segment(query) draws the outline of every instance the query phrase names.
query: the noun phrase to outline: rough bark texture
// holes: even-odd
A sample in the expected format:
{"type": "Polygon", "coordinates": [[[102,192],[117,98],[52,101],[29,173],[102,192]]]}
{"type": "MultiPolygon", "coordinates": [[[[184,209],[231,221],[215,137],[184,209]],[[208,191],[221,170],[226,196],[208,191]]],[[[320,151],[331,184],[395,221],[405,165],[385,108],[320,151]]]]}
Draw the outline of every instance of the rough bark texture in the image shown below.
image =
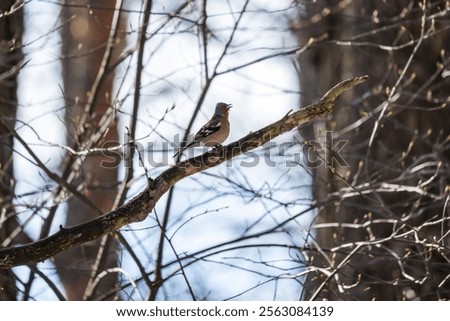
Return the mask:
{"type": "MultiPolygon", "coordinates": [[[[4,16],[0,18],[0,248],[6,246],[10,246],[16,243],[16,239],[17,233],[12,234],[19,227],[12,202],[14,193],[13,152],[13,136],[8,128],[14,128],[17,108],[17,79],[23,57],[22,52],[23,10],[12,10],[15,0],[6,0],[0,2],[0,11],[4,16]]],[[[0,300],[15,300],[17,293],[15,283],[16,278],[12,271],[0,271],[0,300]]]]}
{"type": "Polygon", "coordinates": [[[368,74],[370,80],[363,86],[355,87],[353,95],[343,95],[339,104],[349,107],[334,110],[326,120],[301,129],[302,134],[307,140],[318,139],[327,131],[332,133],[334,141],[349,140],[341,153],[348,166],[336,166],[333,171],[325,165],[314,170],[313,183],[314,197],[320,210],[315,223],[322,224],[314,233],[316,243],[307,254],[311,271],[305,282],[305,299],[362,300],[448,299],[450,295],[450,282],[443,281],[449,274],[449,240],[441,234],[448,230],[448,210],[450,149],[448,140],[450,132],[448,99],[450,79],[445,73],[449,66],[450,35],[445,1],[427,1],[423,9],[418,1],[321,1],[302,3],[300,18],[292,27],[302,44],[312,37],[323,39],[299,56],[301,91],[308,94],[301,97],[302,105],[315,99],[315,95],[334,82],[351,74],[368,74]],[[423,223],[432,221],[436,223],[426,228],[423,223]],[[398,235],[412,231],[402,238],[398,235]],[[443,218],[442,224],[437,223],[438,218],[443,218]],[[354,196],[348,196],[350,191],[354,192],[354,196]]]}
{"type": "MultiPolygon", "coordinates": [[[[102,63],[104,63],[111,28],[115,5],[115,0],[106,1],[72,1],[63,5],[63,20],[67,23],[62,30],[62,70],[66,103],[66,123],[68,144],[78,150],[88,147],[100,147],[106,141],[118,142],[118,133],[114,121],[106,125],[107,130],[103,129],[105,116],[111,112],[111,99],[114,71],[106,69],[102,75],[102,63]],[[102,138],[96,141],[96,135],[102,138]]],[[[94,154],[84,158],[68,157],[64,166],[64,173],[73,187],[81,191],[96,206],[97,210],[79,198],[71,197],[68,202],[66,225],[71,227],[99,216],[99,212],[109,212],[112,208],[117,191],[118,169],[99,166],[106,157],[102,154],[94,154]]],[[[108,237],[106,239],[89,242],[65,252],[55,257],[55,263],[69,300],[92,299],[99,293],[104,293],[117,285],[117,277],[114,273],[103,278],[90,298],[86,297],[87,288],[98,274],[109,268],[117,266],[117,243],[114,238],[108,237]]],[[[118,36],[113,51],[116,58],[121,46],[118,36]]]]}

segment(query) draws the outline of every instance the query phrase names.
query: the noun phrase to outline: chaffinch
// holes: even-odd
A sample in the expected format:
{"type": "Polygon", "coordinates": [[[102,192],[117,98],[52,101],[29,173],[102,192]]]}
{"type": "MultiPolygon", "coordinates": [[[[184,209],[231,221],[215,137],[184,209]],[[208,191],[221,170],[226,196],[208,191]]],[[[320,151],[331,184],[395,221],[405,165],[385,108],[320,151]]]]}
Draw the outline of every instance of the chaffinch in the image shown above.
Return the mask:
{"type": "Polygon", "coordinates": [[[217,146],[226,140],[229,134],[230,126],[228,118],[229,114],[229,110],[233,105],[220,102],[216,105],[214,116],[195,134],[193,141],[188,144],[184,147],[179,150],[173,157],[175,157],[182,152],[188,148],[199,146],[217,146]]]}

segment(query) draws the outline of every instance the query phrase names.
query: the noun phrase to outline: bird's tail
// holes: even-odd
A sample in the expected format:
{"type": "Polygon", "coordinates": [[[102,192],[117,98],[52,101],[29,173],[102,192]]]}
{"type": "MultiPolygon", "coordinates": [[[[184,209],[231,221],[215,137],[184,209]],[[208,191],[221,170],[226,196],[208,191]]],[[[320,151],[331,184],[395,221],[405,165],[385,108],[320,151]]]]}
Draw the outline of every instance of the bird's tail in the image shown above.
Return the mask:
{"type": "Polygon", "coordinates": [[[181,148],[173,155],[173,158],[176,158],[180,153],[182,157],[182,154],[185,150],[198,144],[198,142],[194,141],[181,148]]]}
{"type": "Polygon", "coordinates": [[[175,158],[186,149],[185,146],[184,148],[180,148],[173,156],[173,158],[175,158]]]}

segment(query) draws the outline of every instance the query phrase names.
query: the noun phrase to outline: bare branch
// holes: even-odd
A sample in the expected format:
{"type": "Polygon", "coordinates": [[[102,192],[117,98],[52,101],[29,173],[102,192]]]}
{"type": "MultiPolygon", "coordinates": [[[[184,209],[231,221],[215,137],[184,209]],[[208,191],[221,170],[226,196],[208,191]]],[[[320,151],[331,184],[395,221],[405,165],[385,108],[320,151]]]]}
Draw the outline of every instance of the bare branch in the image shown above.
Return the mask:
{"type": "Polygon", "coordinates": [[[226,146],[214,149],[201,155],[176,164],[165,171],[154,180],[150,180],[147,188],[127,203],[106,214],[85,223],[69,228],[60,227],[58,232],[48,237],[30,244],[18,247],[8,248],[0,250],[0,269],[8,269],[18,265],[31,264],[42,261],[75,246],[98,238],[104,235],[115,231],[128,224],[143,221],[153,209],[160,198],[176,183],[182,179],[194,174],[216,166],[234,157],[260,146],[274,138],[302,124],[310,121],[319,116],[329,112],[333,109],[335,99],[345,91],[367,80],[368,76],[362,76],[349,79],[339,83],[324,95],[320,101],[287,115],[281,119],[226,146]]]}

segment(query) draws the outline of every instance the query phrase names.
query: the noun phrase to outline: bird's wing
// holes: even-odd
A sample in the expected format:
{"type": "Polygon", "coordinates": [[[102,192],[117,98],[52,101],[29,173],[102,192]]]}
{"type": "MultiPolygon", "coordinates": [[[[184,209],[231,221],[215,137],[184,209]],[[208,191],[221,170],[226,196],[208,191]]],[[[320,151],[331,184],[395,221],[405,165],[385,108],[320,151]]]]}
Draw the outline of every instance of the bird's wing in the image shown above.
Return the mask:
{"type": "Polygon", "coordinates": [[[173,157],[175,157],[182,152],[187,149],[187,148],[196,146],[200,144],[204,139],[220,130],[221,126],[222,126],[221,122],[219,118],[213,118],[209,121],[196,133],[192,142],[188,144],[184,147],[179,150],[173,157]]]}
{"type": "Polygon", "coordinates": [[[196,142],[200,142],[205,138],[219,131],[222,125],[220,119],[212,119],[207,123],[198,131],[194,137],[194,141],[196,142]]]}

